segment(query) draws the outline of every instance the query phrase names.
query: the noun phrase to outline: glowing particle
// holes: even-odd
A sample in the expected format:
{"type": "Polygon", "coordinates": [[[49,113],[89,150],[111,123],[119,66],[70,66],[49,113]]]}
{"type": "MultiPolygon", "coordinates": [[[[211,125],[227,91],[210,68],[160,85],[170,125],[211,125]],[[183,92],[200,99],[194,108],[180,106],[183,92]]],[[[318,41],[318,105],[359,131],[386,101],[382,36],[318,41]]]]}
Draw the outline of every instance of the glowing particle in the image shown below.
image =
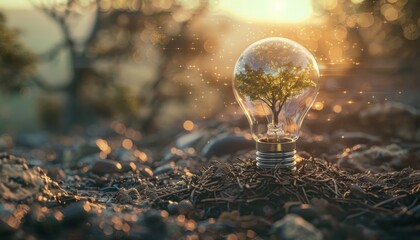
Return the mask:
{"type": "Polygon", "coordinates": [[[119,163],[118,163],[115,165],[117,169],[121,170],[122,169],[122,165],[119,163]]]}
{"type": "Polygon", "coordinates": [[[119,122],[113,122],[111,126],[113,130],[119,134],[125,134],[123,133],[127,130],[126,129],[125,125],[119,122]]]}
{"type": "Polygon", "coordinates": [[[389,4],[385,4],[383,5],[382,5],[380,10],[381,10],[382,15],[384,16],[386,20],[391,22],[397,20],[399,16],[399,12],[393,5],[389,4]]]}
{"type": "Polygon", "coordinates": [[[108,154],[112,151],[111,150],[110,146],[109,146],[107,141],[103,139],[97,139],[96,142],[96,144],[101,151],[107,154],[108,154]]]}
{"type": "Polygon", "coordinates": [[[124,139],[122,143],[122,147],[128,150],[129,150],[133,147],[133,143],[131,139],[124,139]]]}
{"type": "Polygon", "coordinates": [[[143,162],[146,162],[148,159],[148,157],[146,153],[138,150],[136,150],[135,152],[134,150],[134,155],[138,158],[143,162]]]}
{"type": "Polygon", "coordinates": [[[58,221],[64,220],[63,219],[64,216],[62,212],[58,211],[54,213],[54,218],[58,221]]]}
{"type": "Polygon", "coordinates": [[[336,113],[340,113],[342,111],[342,107],[339,105],[334,105],[333,107],[333,111],[336,113]]]}
{"type": "Polygon", "coordinates": [[[183,124],[183,128],[187,131],[191,131],[193,130],[195,125],[194,124],[191,120],[186,120],[183,124]]]}
{"type": "Polygon", "coordinates": [[[83,204],[83,208],[85,212],[90,212],[91,211],[91,207],[88,203],[84,203],[86,204],[83,204]]]}
{"type": "Polygon", "coordinates": [[[403,29],[403,34],[406,39],[411,40],[415,40],[419,38],[420,36],[420,30],[418,26],[412,23],[405,25],[403,29]]]}
{"type": "Polygon", "coordinates": [[[164,218],[168,218],[169,214],[167,211],[163,210],[160,212],[161,217],[164,218]]]}
{"type": "Polygon", "coordinates": [[[320,111],[324,108],[324,104],[321,102],[315,102],[315,103],[312,108],[318,111],[320,111]]]}

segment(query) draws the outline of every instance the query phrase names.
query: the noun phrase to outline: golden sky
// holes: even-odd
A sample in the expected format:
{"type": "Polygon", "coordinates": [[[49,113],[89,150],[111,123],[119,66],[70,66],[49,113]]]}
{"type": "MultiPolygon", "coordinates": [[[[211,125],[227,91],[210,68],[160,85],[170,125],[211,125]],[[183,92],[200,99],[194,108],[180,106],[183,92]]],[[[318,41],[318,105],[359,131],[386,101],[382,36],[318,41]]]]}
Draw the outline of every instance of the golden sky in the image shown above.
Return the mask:
{"type": "MultiPolygon", "coordinates": [[[[219,12],[244,20],[250,21],[273,22],[299,22],[307,20],[312,15],[312,7],[311,0],[217,0],[214,5],[214,11],[219,12]]],[[[30,0],[0,0],[0,9],[26,9],[31,8],[30,0]]]]}

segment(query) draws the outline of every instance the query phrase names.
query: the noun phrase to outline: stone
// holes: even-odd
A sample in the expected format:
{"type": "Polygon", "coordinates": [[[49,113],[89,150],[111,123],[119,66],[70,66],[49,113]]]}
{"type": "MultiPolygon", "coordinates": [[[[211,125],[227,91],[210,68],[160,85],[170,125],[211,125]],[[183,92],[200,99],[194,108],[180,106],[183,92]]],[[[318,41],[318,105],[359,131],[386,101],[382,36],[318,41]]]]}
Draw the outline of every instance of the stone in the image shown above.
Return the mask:
{"type": "Polygon", "coordinates": [[[386,172],[398,170],[407,167],[405,163],[409,157],[409,152],[395,144],[384,146],[373,146],[369,148],[363,145],[357,145],[352,148],[346,149],[339,157],[337,163],[340,168],[350,171],[357,172],[363,172],[369,170],[376,172],[386,172]]]}
{"type": "Polygon", "coordinates": [[[7,135],[2,135],[4,136],[0,136],[0,152],[3,151],[4,151],[13,147],[14,141],[12,137],[7,135]]]}
{"type": "Polygon", "coordinates": [[[311,221],[318,217],[319,217],[319,215],[316,211],[314,207],[308,204],[301,204],[297,205],[294,205],[290,207],[289,206],[288,213],[290,213],[298,215],[308,221],[311,221]]]}
{"type": "Polygon", "coordinates": [[[115,160],[116,160],[120,162],[125,162],[123,161],[132,162],[137,160],[137,159],[133,154],[132,152],[123,148],[119,148],[114,152],[115,160]]]}
{"type": "Polygon", "coordinates": [[[136,164],[134,163],[136,162],[132,162],[124,161],[125,162],[121,162],[122,168],[122,172],[127,172],[131,171],[134,172],[137,168],[136,164]]]}
{"type": "Polygon", "coordinates": [[[60,229],[62,222],[56,219],[54,215],[54,210],[49,209],[47,210],[42,208],[38,206],[34,206],[36,207],[32,207],[30,212],[26,215],[24,223],[26,229],[30,228],[34,231],[39,233],[48,234],[52,234],[56,233],[60,229]]]}
{"type": "Polygon", "coordinates": [[[91,140],[82,144],[76,145],[74,148],[74,149],[71,154],[71,158],[74,160],[78,160],[83,158],[87,156],[93,155],[100,152],[100,150],[98,146],[97,145],[95,140],[91,140]]]}
{"type": "Polygon", "coordinates": [[[179,202],[178,207],[178,212],[181,214],[186,215],[193,210],[194,210],[194,207],[191,201],[187,200],[183,200],[179,202]]]}
{"type": "Polygon", "coordinates": [[[172,203],[169,203],[167,207],[168,207],[168,213],[172,215],[174,215],[178,214],[178,203],[174,202],[170,202],[172,203]]]}
{"type": "Polygon", "coordinates": [[[178,148],[183,149],[191,147],[196,147],[195,145],[201,141],[205,136],[206,138],[206,134],[204,130],[199,130],[197,131],[196,131],[183,135],[176,140],[175,145],[178,148]]]}
{"type": "Polygon", "coordinates": [[[20,135],[16,140],[16,145],[23,147],[34,148],[40,148],[40,147],[48,142],[50,137],[48,133],[46,132],[39,132],[37,133],[33,133],[20,135]]]}
{"type": "Polygon", "coordinates": [[[87,202],[82,201],[68,206],[64,208],[63,209],[63,216],[64,214],[63,222],[64,224],[69,226],[76,227],[81,225],[86,222],[89,218],[89,213],[87,210],[86,206],[87,202]]]}
{"type": "Polygon", "coordinates": [[[359,112],[358,116],[362,125],[367,128],[366,130],[370,132],[375,131],[383,135],[390,137],[397,137],[409,141],[420,141],[420,113],[415,109],[402,103],[392,102],[385,102],[387,103],[376,104],[359,112]]]}
{"type": "Polygon", "coordinates": [[[31,159],[27,159],[26,162],[29,167],[37,167],[35,166],[44,167],[46,165],[44,161],[40,159],[33,158],[31,159]]]}
{"type": "Polygon", "coordinates": [[[43,175],[42,171],[39,167],[29,168],[24,159],[16,157],[11,155],[5,154],[0,154],[0,196],[5,199],[13,201],[22,201],[32,197],[41,192],[44,186],[43,175]]]}
{"type": "Polygon", "coordinates": [[[141,198],[139,193],[137,189],[135,188],[126,189],[124,188],[120,188],[117,193],[113,198],[116,202],[123,204],[132,204],[134,203],[141,198]]]}
{"type": "Polygon", "coordinates": [[[152,170],[148,166],[137,164],[137,170],[140,176],[143,176],[145,178],[153,178],[154,174],[152,170]]]}
{"type": "Polygon", "coordinates": [[[45,170],[47,170],[47,174],[51,179],[55,180],[62,179],[66,176],[64,170],[58,167],[49,167],[45,170]]]}
{"type": "Polygon", "coordinates": [[[168,174],[174,172],[175,165],[172,161],[171,163],[165,164],[161,166],[156,168],[153,172],[153,175],[156,176],[162,175],[164,174],[168,174]]]}
{"type": "Polygon", "coordinates": [[[165,155],[162,159],[163,162],[175,161],[176,162],[181,159],[183,158],[180,155],[171,153],[172,152],[169,152],[165,154],[165,155]]]}
{"type": "Polygon", "coordinates": [[[205,231],[212,232],[231,232],[235,229],[231,224],[219,222],[210,222],[207,220],[198,223],[198,229],[204,229],[205,231]]]}
{"type": "Polygon", "coordinates": [[[214,156],[219,157],[221,156],[234,154],[240,150],[251,149],[255,149],[255,142],[252,140],[240,135],[221,134],[208,142],[203,148],[202,153],[205,157],[209,158],[214,156]]]}
{"type": "Polygon", "coordinates": [[[289,214],[280,220],[275,222],[272,227],[271,231],[273,239],[292,240],[298,239],[301,240],[319,240],[323,239],[323,235],[320,230],[319,230],[310,223],[305,220],[301,217],[297,215],[293,214],[289,214]]]}
{"type": "Polygon", "coordinates": [[[151,211],[145,213],[139,218],[138,223],[141,226],[145,228],[141,235],[137,236],[137,238],[142,239],[166,239],[167,233],[167,227],[164,221],[164,220],[158,211],[151,211]]]}
{"type": "Polygon", "coordinates": [[[91,167],[91,172],[98,175],[101,175],[113,173],[118,173],[122,172],[122,166],[119,162],[111,160],[97,159],[94,164],[92,168],[91,167]]]}
{"type": "Polygon", "coordinates": [[[7,209],[3,204],[0,204],[0,236],[8,236],[14,233],[20,225],[20,222],[16,220],[13,214],[12,208],[14,208],[15,207],[9,205],[7,209]],[[12,219],[15,221],[10,221],[12,219]]]}

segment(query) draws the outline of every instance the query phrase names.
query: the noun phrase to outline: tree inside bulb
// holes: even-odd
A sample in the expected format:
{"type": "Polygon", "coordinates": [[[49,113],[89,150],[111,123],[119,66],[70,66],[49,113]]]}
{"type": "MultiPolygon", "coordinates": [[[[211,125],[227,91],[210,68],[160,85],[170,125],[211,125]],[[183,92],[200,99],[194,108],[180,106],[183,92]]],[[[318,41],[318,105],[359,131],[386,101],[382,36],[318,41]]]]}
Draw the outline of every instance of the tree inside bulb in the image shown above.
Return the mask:
{"type": "Polygon", "coordinates": [[[235,66],[233,83],[234,93],[250,124],[252,135],[257,143],[257,160],[259,165],[272,167],[286,158],[288,163],[294,159],[294,143],[299,137],[300,127],[305,116],[315,100],[319,86],[319,73],[317,64],[311,53],[301,45],[291,40],[284,38],[267,38],[259,41],[249,46],[240,56],[235,66]]]}

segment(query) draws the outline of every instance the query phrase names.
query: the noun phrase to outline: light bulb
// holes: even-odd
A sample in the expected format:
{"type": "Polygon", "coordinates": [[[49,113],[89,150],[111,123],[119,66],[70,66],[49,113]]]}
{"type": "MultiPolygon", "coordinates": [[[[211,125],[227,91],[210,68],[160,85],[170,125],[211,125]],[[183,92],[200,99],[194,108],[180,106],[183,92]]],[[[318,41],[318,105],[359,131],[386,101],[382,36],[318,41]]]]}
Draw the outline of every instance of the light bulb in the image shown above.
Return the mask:
{"type": "Polygon", "coordinates": [[[296,154],[296,141],[299,137],[300,128],[303,120],[315,100],[319,87],[319,72],[317,64],[313,56],[306,48],[295,42],[285,38],[274,37],[261,40],[254,43],[244,50],[235,65],[233,83],[234,95],[245,114],[250,125],[253,138],[256,142],[256,155],[257,165],[262,168],[273,168],[277,166],[289,169],[294,169],[296,154]]]}

